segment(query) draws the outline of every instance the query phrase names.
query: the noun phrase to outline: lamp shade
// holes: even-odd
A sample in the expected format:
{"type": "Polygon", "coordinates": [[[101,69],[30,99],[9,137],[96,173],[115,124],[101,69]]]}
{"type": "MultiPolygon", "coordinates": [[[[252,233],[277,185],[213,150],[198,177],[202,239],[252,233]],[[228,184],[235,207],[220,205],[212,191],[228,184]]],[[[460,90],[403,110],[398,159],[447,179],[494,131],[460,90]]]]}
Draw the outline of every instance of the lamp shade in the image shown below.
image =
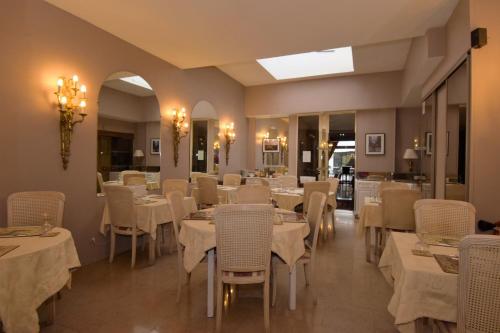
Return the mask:
{"type": "Polygon", "coordinates": [[[403,154],[403,159],[408,160],[413,160],[418,159],[418,156],[414,149],[412,149],[408,148],[407,150],[406,148],[404,155],[403,154]]]}
{"type": "Polygon", "coordinates": [[[136,149],[133,155],[135,157],[144,157],[144,154],[142,150],[141,149],[137,149],[137,151],[136,149]]]}

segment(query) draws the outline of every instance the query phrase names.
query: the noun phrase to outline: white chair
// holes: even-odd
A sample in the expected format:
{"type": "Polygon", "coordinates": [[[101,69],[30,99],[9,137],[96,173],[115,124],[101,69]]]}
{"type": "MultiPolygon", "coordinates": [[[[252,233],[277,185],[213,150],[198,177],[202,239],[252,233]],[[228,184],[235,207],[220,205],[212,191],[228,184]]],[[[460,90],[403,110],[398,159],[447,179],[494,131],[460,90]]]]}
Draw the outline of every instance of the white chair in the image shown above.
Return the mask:
{"type": "Polygon", "coordinates": [[[425,232],[431,234],[456,237],[461,238],[475,233],[475,209],[473,205],[467,202],[450,200],[428,199],[423,199],[415,202],[414,207],[415,211],[416,229],[417,233],[425,232]]]}
{"type": "Polygon", "coordinates": [[[383,181],[379,184],[378,189],[378,197],[381,197],[381,194],[383,190],[388,189],[409,189],[409,188],[408,184],[400,182],[390,181],[383,181]]]}
{"type": "Polygon", "coordinates": [[[130,174],[127,174],[123,175],[123,183],[125,186],[136,185],[146,185],[147,183],[146,178],[144,173],[134,173],[130,174]]]}
{"type": "Polygon", "coordinates": [[[339,184],[339,179],[337,178],[327,178],[327,180],[330,184],[330,187],[329,192],[330,192],[327,197],[327,208],[332,214],[332,222],[333,232],[335,232],[335,222],[336,220],[335,213],[337,206],[337,204],[336,197],[339,184]]]}
{"type": "Polygon", "coordinates": [[[458,299],[458,305],[457,324],[453,323],[437,321],[438,326],[440,331],[444,332],[475,333],[496,333],[500,332],[500,317],[499,313],[500,305],[500,237],[488,235],[468,235],[460,242],[459,249],[458,299]]]}
{"type": "MultiPolygon", "coordinates": [[[[307,214],[307,210],[309,206],[310,196],[313,192],[319,192],[324,194],[328,199],[330,187],[330,183],[327,181],[313,181],[304,183],[304,193],[303,210],[304,214],[307,214]]],[[[328,230],[327,225],[327,207],[325,204],[323,215],[322,227],[321,227],[323,235],[323,239],[327,239],[328,230]]]]}
{"type": "Polygon", "coordinates": [[[285,175],[277,177],[277,180],[281,187],[288,188],[296,188],[297,186],[297,177],[292,175],[285,175]]]}
{"type": "MultiPolygon", "coordinates": [[[[311,193],[311,199],[309,202],[308,213],[306,217],[310,230],[309,234],[305,241],[306,252],[302,257],[297,260],[296,264],[302,264],[304,267],[304,271],[306,283],[310,288],[315,304],[317,303],[317,294],[314,288],[315,256],[321,222],[326,200],[326,197],[324,193],[316,192],[311,193]]],[[[277,281],[277,264],[284,264],[279,257],[275,256],[274,255],[272,265],[272,276],[273,290],[272,303],[274,307],[276,301],[277,281]]]]}
{"type": "MultiPolygon", "coordinates": [[[[179,241],[179,234],[182,222],[182,220],[186,215],[183,203],[183,192],[178,191],[167,192],[166,196],[170,209],[173,220],[173,226],[177,248],[178,283],[177,288],[177,296],[176,301],[179,302],[180,300],[181,290],[183,279],[185,272],[183,261],[184,248],[179,241]]],[[[190,275],[191,274],[187,273],[187,279],[189,282],[190,275]]]]}
{"type": "Polygon", "coordinates": [[[118,180],[123,182],[123,179],[125,175],[132,174],[142,174],[142,172],[135,170],[124,170],[126,171],[121,171],[119,175],[118,180]]]}
{"type": "Polygon", "coordinates": [[[224,174],[223,179],[223,185],[226,186],[237,186],[241,185],[241,175],[237,174],[224,174]]]}
{"type": "Polygon", "coordinates": [[[207,173],[197,172],[191,172],[191,183],[196,184],[197,182],[198,177],[207,177],[208,175],[207,173]]]}
{"type": "Polygon", "coordinates": [[[388,230],[406,231],[415,231],[415,216],[413,207],[416,201],[421,199],[422,193],[418,191],[411,190],[407,186],[405,189],[401,188],[386,188],[381,192],[382,204],[383,233],[380,238],[379,231],[376,235],[376,245],[375,249],[376,255],[379,255],[381,251],[385,246],[387,235],[388,230]]]}
{"type": "Polygon", "coordinates": [[[217,288],[216,331],[220,332],[222,327],[223,301],[223,284],[264,284],[264,315],[265,331],[269,332],[270,328],[269,317],[269,294],[270,272],[271,242],[272,244],[274,208],[270,205],[236,205],[218,206],[214,213],[216,233],[217,255],[217,288]]]}
{"type": "Polygon", "coordinates": [[[97,193],[101,194],[104,194],[104,184],[103,177],[101,172],[97,172],[97,178],[99,186],[99,192],[97,193]]]}
{"type": "Polygon", "coordinates": [[[165,195],[171,192],[176,191],[180,191],[183,195],[185,198],[188,194],[188,191],[189,185],[188,181],[184,179],[164,179],[162,187],[163,195],[165,195]]]}
{"type": "Polygon", "coordinates": [[[28,192],[20,192],[9,194],[7,201],[7,226],[40,226],[44,224],[46,220],[54,226],[61,227],[63,223],[63,219],[65,196],[63,193],[51,191],[32,191],[28,192]]]}
{"type": "Polygon", "coordinates": [[[219,204],[219,200],[217,188],[217,179],[210,177],[198,177],[197,179],[199,194],[199,200],[198,204],[202,207],[212,206],[218,204],[219,204]]]}
{"type": "Polygon", "coordinates": [[[132,238],[132,248],[131,269],[135,266],[136,259],[137,237],[145,234],[146,233],[137,228],[137,218],[134,201],[133,193],[131,189],[125,186],[111,185],[104,185],[111,224],[110,232],[111,231],[110,255],[109,262],[112,263],[115,255],[116,235],[131,236],[132,238]]]}
{"type": "Polygon", "coordinates": [[[236,191],[237,203],[242,204],[269,204],[271,200],[271,192],[269,187],[261,185],[240,185],[236,191]]]}

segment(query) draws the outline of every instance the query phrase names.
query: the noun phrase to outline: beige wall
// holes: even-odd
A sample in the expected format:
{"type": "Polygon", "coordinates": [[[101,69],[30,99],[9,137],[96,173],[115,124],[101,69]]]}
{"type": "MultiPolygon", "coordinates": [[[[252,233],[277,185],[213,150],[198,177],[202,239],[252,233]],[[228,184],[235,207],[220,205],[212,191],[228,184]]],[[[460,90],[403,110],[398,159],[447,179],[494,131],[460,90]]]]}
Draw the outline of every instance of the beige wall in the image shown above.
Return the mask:
{"type": "MultiPolygon", "coordinates": [[[[469,0],[460,0],[458,4],[445,27],[446,31],[446,45],[445,56],[436,69],[429,77],[424,84],[422,90],[422,96],[426,95],[436,88],[436,86],[448,73],[453,67],[457,65],[459,61],[467,52],[470,47],[470,35],[469,12],[469,0]]],[[[472,3],[484,1],[482,0],[473,0],[472,3]]]]}
{"type": "Polygon", "coordinates": [[[495,221],[500,220],[500,209],[498,192],[500,188],[499,168],[500,164],[500,134],[499,130],[500,118],[500,101],[499,97],[500,77],[500,22],[498,18],[500,11],[500,2],[496,0],[473,0],[471,4],[470,12],[471,16],[471,30],[480,27],[488,28],[488,44],[480,49],[473,49],[471,59],[471,139],[470,174],[471,180],[470,199],[477,209],[477,218],[495,221]]]}
{"type": "Polygon", "coordinates": [[[26,190],[56,190],[66,193],[65,224],[73,233],[80,257],[86,263],[105,257],[108,251],[107,242],[99,233],[99,223],[102,212],[95,194],[97,131],[97,97],[103,80],[112,73],[123,70],[136,73],[148,81],[156,93],[163,115],[161,128],[162,146],[162,177],[187,177],[189,162],[189,139],[182,139],[179,168],[173,168],[171,142],[171,128],[166,114],[171,107],[185,106],[189,111],[200,99],[210,101],[216,108],[222,120],[230,120],[235,122],[238,137],[231,153],[229,169],[238,170],[246,165],[246,123],[243,110],[244,104],[244,91],[242,86],[215,68],[183,71],[101,30],[42,1],[16,0],[0,1],[0,44],[2,48],[0,91],[0,122],[2,126],[0,133],[0,152],[9,159],[2,167],[0,179],[0,224],[6,224],[5,201],[9,193],[26,190]],[[55,108],[53,92],[58,75],[69,76],[76,72],[88,88],[88,115],[84,123],[76,127],[71,148],[72,152],[68,170],[63,171],[59,155],[59,115],[55,108]],[[91,244],[92,237],[96,239],[96,246],[91,244]]]}
{"type": "Polygon", "coordinates": [[[246,88],[245,103],[245,112],[248,117],[261,116],[285,116],[300,113],[323,112],[343,110],[377,109],[399,107],[401,95],[400,91],[401,77],[401,72],[388,72],[384,73],[318,79],[251,87],[246,88]]]}
{"type": "MultiPolygon", "coordinates": [[[[402,108],[396,110],[396,122],[395,171],[398,173],[409,173],[409,166],[408,161],[403,159],[404,154],[406,149],[414,147],[414,139],[420,137],[420,133],[422,118],[421,108],[402,108]]],[[[413,162],[413,172],[417,172],[418,166],[420,162],[418,159],[413,162]]]]}
{"type": "Polygon", "coordinates": [[[380,109],[376,110],[356,110],[356,172],[394,172],[395,168],[395,153],[396,109],[380,109]],[[385,133],[385,155],[365,155],[365,133],[385,133]]]}

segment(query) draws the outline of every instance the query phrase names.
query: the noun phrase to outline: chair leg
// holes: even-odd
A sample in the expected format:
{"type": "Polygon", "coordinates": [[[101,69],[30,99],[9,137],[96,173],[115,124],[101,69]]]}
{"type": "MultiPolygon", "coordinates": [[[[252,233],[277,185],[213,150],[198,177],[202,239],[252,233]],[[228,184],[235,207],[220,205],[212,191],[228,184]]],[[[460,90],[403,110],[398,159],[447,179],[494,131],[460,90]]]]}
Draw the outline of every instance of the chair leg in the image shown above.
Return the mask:
{"type": "Polygon", "coordinates": [[[308,266],[309,274],[309,288],[313,298],[313,304],[316,305],[317,305],[318,301],[318,296],[316,292],[316,288],[314,270],[314,266],[312,262],[307,265],[308,266]]]}
{"type": "Polygon", "coordinates": [[[272,279],[271,277],[272,283],[272,306],[274,307],[276,303],[277,289],[277,269],[276,264],[271,263],[272,275],[272,279]]]}
{"type": "Polygon", "coordinates": [[[264,283],[264,320],[265,332],[270,332],[270,328],[269,309],[269,295],[270,289],[269,282],[269,275],[268,277],[264,283]]]}
{"type": "Polygon", "coordinates": [[[47,323],[48,325],[52,325],[55,321],[56,311],[56,295],[53,295],[53,296],[49,298],[47,306],[48,306],[48,310],[47,323]]]}
{"type": "Polygon", "coordinates": [[[310,281],[308,271],[309,265],[305,263],[304,264],[303,266],[304,270],[304,274],[305,278],[306,286],[309,286],[310,285],[310,281]]]}
{"type": "Polygon", "coordinates": [[[216,316],[216,332],[219,333],[221,332],[222,324],[223,304],[223,286],[222,277],[220,277],[220,274],[217,274],[217,295],[216,316]]]}
{"type": "Polygon", "coordinates": [[[156,246],[156,254],[159,258],[161,255],[161,244],[164,243],[163,232],[163,226],[162,224],[158,230],[157,228],[156,246]]]}
{"type": "Polygon", "coordinates": [[[111,227],[110,251],[110,253],[109,262],[112,263],[114,259],[115,252],[116,236],[114,232],[111,227]]]}
{"type": "Polygon", "coordinates": [[[137,235],[135,231],[134,231],[132,235],[132,249],[131,268],[134,268],[136,260],[136,255],[137,239],[137,235]]]}
{"type": "Polygon", "coordinates": [[[182,265],[182,253],[179,253],[178,256],[178,274],[177,293],[177,297],[176,302],[179,303],[181,294],[181,290],[183,281],[183,277],[184,269],[182,265]]]}
{"type": "Polygon", "coordinates": [[[371,261],[371,227],[365,227],[365,246],[366,256],[366,260],[369,264],[371,261]]]}

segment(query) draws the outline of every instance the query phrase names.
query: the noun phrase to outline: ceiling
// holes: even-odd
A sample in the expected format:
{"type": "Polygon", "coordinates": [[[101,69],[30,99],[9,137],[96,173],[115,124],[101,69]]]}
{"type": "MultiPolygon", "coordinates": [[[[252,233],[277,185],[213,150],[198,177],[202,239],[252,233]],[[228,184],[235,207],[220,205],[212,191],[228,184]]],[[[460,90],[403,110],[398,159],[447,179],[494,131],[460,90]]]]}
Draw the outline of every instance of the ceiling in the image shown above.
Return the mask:
{"type": "Polygon", "coordinates": [[[444,25],[458,2],[454,0],[316,0],[305,1],[293,0],[254,1],[236,0],[201,1],[167,0],[145,0],[141,1],[125,0],[45,0],[48,2],[85,20],[183,69],[210,66],[216,66],[246,86],[278,82],[256,63],[256,59],[349,46],[353,46],[355,74],[399,70],[404,66],[411,38],[424,35],[427,29],[444,25]]]}
{"type": "Polygon", "coordinates": [[[140,97],[144,97],[155,96],[155,91],[147,89],[130,83],[119,79],[121,78],[133,76],[138,75],[133,73],[127,72],[117,72],[112,74],[104,81],[103,86],[105,86],[117,90],[140,97]]]}

